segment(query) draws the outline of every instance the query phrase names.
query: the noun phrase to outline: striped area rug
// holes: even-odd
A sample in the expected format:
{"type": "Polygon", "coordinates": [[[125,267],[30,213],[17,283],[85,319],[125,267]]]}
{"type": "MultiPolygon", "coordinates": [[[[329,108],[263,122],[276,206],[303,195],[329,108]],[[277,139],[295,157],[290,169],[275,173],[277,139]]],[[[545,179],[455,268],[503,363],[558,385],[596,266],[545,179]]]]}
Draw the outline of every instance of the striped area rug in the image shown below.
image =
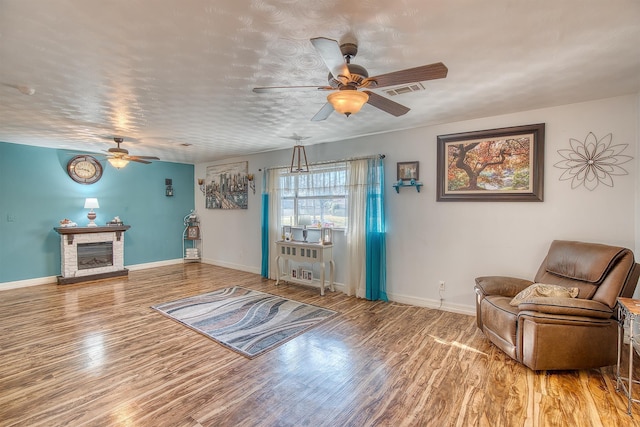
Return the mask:
{"type": "Polygon", "coordinates": [[[249,358],[253,358],[278,346],[338,313],[335,311],[236,286],[204,294],[152,306],[152,308],[192,329],[249,358]]]}

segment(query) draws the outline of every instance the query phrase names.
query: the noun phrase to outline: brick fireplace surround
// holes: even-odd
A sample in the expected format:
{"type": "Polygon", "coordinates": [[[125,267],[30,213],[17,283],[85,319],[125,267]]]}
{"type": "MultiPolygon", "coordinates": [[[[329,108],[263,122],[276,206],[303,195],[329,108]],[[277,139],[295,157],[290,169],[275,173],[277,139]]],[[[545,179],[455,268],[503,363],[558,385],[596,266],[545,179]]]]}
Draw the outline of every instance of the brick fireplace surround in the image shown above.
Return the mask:
{"type": "Polygon", "coordinates": [[[61,274],[58,278],[58,284],[68,284],[119,276],[128,276],[128,271],[124,266],[124,232],[131,227],[127,225],[120,226],[92,227],[56,227],[55,229],[61,236],[61,274]],[[89,244],[111,242],[112,246],[112,260],[92,268],[79,265],[78,258],[78,245],[89,244]]]}

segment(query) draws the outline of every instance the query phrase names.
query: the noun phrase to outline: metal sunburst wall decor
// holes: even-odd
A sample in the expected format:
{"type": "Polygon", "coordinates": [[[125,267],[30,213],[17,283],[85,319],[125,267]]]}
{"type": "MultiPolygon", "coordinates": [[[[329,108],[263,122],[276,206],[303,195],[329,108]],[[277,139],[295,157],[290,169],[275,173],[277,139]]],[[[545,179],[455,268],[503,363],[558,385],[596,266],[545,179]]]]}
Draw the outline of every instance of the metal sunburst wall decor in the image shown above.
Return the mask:
{"type": "Polygon", "coordinates": [[[553,166],[565,170],[560,177],[560,181],[571,180],[572,190],[582,185],[592,192],[600,183],[613,188],[613,180],[612,176],[629,174],[620,165],[631,161],[633,157],[620,154],[627,148],[629,144],[612,145],[612,137],[611,133],[598,140],[594,133],[590,132],[583,142],[570,137],[570,149],[558,150],[558,154],[564,159],[553,166]]]}

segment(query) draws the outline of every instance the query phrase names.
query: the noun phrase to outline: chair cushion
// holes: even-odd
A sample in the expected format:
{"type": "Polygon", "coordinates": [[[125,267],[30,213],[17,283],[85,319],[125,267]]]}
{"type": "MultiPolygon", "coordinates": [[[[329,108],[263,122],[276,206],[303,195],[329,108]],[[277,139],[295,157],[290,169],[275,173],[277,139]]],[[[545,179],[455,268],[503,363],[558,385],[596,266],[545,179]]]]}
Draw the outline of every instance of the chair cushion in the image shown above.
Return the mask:
{"type": "Polygon", "coordinates": [[[578,296],[579,290],[577,287],[566,287],[558,285],[535,283],[518,293],[510,302],[510,306],[517,306],[522,302],[528,299],[536,297],[559,297],[574,298],[578,296]]]}
{"type": "Polygon", "coordinates": [[[599,244],[568,241],[553,241],[550,247],[547,258],[546,271],[560,276],[591,283],[598,283],[602,281],[617,258],[618,255],[625,250],[624,248],[599,244]]]}

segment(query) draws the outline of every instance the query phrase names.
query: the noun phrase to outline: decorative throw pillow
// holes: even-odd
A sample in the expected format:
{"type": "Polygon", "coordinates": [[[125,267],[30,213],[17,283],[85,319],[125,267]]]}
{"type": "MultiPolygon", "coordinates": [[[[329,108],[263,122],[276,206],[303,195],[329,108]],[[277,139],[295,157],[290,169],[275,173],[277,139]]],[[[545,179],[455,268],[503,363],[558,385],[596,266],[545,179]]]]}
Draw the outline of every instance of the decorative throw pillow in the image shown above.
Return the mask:
{"type": "Polygon", "coordinates": [[[580,290],[576,287],[567,287],[555,285],[535,283],[520,292],[511,300],[510,305],[513,306],[517,306],[522,302],[527,299],[535,297],[565,297],[576,298],[580,290]]]}

